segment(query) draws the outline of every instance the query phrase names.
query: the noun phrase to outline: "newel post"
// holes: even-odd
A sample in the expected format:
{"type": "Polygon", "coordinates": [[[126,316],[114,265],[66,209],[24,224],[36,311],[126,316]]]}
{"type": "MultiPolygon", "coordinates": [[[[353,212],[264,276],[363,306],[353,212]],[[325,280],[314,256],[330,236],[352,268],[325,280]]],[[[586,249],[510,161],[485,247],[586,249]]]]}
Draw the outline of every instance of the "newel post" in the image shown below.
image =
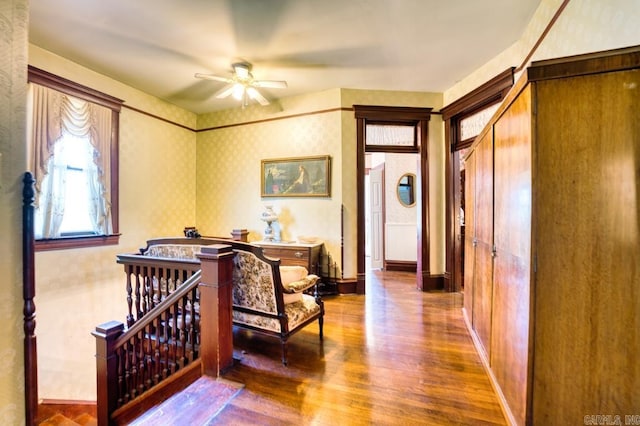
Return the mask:
{"type": "Polygon", "coordinates": [[[231,233],[233,240],[245,242],[249,241],[248,240],[248,236],[249,232],[245,229],[233,229],[231,233]]]}
{"type": "Polygon", "coordinates": [[[232,306],[233,251],[231,245],[216,244],[214,245],[204,246],[198,256],[201,262],[200,303],[200,329],[201,335],[200,354],[203,375],[218,377],[221,372],[233,365],[232,306]]]}
{"type": "Polygon", "coordinates": [[[118,391],[117,360],[114,351],[114,345],[118,337],[123,333],[124,327],[123,323],[116,321],[109,321],[109,322],[98,325],[92,334],[96,337],[96,356],[97,378],[97,420],[99,426],[106,426],[110,424],[110,420],[111,414],[117,409],[118,391]]]}

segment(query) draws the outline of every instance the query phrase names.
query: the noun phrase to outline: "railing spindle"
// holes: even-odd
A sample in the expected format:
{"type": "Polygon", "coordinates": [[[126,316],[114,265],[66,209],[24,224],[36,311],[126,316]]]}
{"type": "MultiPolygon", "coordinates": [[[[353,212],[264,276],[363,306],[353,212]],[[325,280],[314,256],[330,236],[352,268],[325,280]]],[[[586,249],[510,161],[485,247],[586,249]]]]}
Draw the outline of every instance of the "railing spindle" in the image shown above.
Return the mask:
{"type": "Polygon", "coordinates": [[[162,351],[163,361],[162,378],[165,379],[168,377],[169,368],[168,370],[169,356],[168,331],[168,313],[166,310],[160,317],[164,317],[163,332],[163,340],[162,351]]]}
{"type": "Polygon", "coordinates": [[[127,294],[126,298],[128,310],[128,314],[126,319],[127,323],[127,326],[131,326],[134,322],[132,307],[132,297],[131,293],[132,291],[131,276],[134,272],[134,268],[131,264],[127,269],[126,280],[126,294],[127,294]]]}
{"type": "Polygon", "coordinates": [[[161,369],[160,360],[160,337],[159,335],[161,324],[160,325],[161,318],[160,316],[154,320],[155,329],[154,350],[154,385],[160,382],[160,367],[161,369]]]}
{"type": "Polygon", "coordinates": [[[138,393],[138,364],[137,360],[138,352],[138,345],[137,336],[135,335],[131,337],[130,342],[131,349],[130,354],[131,359],[130,362],[131,370],[130,374],[131,380],[130,386],[131,388],[131,399],[135,399],[138,393]]]}
{"type": "Polygon", "coordinates": [[[141,309],[141,292],[140,271],[140,267],[136,267],[135,282],[135,300],[136,316],[136,320],[139,320],[143,316],[143,312],[141,309]]]}

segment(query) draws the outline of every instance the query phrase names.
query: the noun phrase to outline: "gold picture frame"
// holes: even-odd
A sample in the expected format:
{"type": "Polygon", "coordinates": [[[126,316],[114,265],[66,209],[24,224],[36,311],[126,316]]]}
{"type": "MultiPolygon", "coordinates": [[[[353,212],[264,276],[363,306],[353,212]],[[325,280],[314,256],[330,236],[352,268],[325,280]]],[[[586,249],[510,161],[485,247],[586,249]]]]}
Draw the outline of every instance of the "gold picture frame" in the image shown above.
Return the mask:
{"type": "Polygon", "coordinates": [[[331,177],[330,156],[298,157],[261,160],[261,197],[330,197],[331,177]]]}

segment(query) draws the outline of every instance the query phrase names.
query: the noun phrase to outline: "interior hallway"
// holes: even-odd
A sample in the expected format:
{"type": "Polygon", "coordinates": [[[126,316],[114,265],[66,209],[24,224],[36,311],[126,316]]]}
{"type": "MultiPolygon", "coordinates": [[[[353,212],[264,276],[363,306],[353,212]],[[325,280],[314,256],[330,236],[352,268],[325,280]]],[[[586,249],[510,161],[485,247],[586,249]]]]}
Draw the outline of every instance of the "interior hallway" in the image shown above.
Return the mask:
{"type": "Polygon", "coordinates": [[[289,367],[280,365],[280,346],[278,340],[244,332],[236,332],[234,345],[242,359],[224,378],[246,384],[245,388],[220,413],[212,424],[309,425],[363,425],[404,424],[453,425],[506,424],[497,399],[464,324],[461,311],[463,296],[459,293],[422,293],[415,288],[415,273],[372,271],[367,278],[366,296],[346,295],[325,298],[325,338],[322,346],[318,343],[317,324],[310,325],[289,340],[289,367]]]}
{"type": "MultiPolygon", "coordinates": [[[[208,425],[506,425],[497,399],[465,327],[461,312],[462,298],[461,293],[421,292],[415,289],[415,273],[374,270],[367,276],[367,296],[348,295],[325,297],[325,339],[319,344],[317,323],[308,326],[289,340],[289,367],[282,366],[279,340],[244,331],[235,331],[234,338],[236,365],[222,378],[245,385],[221,410],[201,404],[163,407],[162,426],[182,425],[187,415],[186,410],[198,410],[198,417],[211,419],[203,423],[208,425]]],[[[95,424],[95,406],[77,409],[91,412],[91,416],[74,412],[75,423],[71,422],[70,416],[46,414],[44,425],[95,424]]]]}

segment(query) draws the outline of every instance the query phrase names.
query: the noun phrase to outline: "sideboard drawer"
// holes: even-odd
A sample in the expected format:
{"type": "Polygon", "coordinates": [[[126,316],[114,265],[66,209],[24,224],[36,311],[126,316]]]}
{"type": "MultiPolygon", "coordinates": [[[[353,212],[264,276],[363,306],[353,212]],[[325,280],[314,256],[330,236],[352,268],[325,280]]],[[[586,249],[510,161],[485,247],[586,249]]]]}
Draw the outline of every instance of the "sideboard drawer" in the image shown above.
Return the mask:
{"type": "Polygon", "coordinates": [[[309,263],[310,257],[309,251],[305,248],[300,249],[296,248],[279,248],[263,247],[263,251],[265,255],[269,257],[281,259],[282,264],[300,266],[308,267],[309,263]]]}
{"type": "Polygon", "coordinates": [[[282,265],[297,266],[303,266],[311,273],[317,273],[317,266],[321,250],[323,244],[302,244],[290,243],[292,244],[259,242],[254,244],[261,246],[265,255],[272,258],[276,258],[280,259],[282,265]]]}

